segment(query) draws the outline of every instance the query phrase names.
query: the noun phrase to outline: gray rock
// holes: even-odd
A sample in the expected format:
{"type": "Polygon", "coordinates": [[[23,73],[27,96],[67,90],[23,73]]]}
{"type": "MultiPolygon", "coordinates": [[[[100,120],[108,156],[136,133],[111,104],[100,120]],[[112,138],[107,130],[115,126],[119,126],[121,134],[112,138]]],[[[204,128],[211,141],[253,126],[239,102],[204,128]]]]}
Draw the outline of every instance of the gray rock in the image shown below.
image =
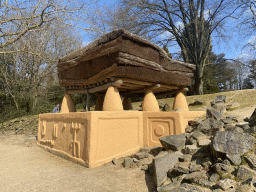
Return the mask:
{"type": "Polygon", "coordinates": [[[207,174],[206,176],[206,171],[202,171],[198,172],[193,172],[189,174],[184,177],[183,182],[188,183],[196,183],[201,179],[208,179],[207,174]]]}
{"type": "Polygon", "coordinates": [[[230,161],[228,159],[224,159],[226,160],[223,160],[223,163],[226,165],[231,165],[230,161]]]}
{"type": "Polygon", "coordinates": [[[222,115],[226,112],[226,105],[223,103],[215,103],[212,105],[212,109],[213,108],[217,111],[222,115]]]}
{"type": "Polygon", "coordinates": [[[183,110],[179,108],[177,108],[172,111],[182,112],[183,110]]]}
{"type": "Polygon", "coordinates": [[[171,110],[171,106],[170,108],[169,104],[166,103],[163,108],[162,111],[170,111],[171,110]]]}
{"type": "Polygon", "coordinates": [[[222,114],[215,109],[211,107],[209,108],[207,108],[206,113],[206,118],[212,118],[218,120],[220,120],[222,116],[222,114]]]}
{"type": "Polygon", "coordinates": [[[244,157],[251,169],[256,170],[256,156],[254,155],[248,155],[250,156],[246,156],[244,157]]]}
{"type": "Polygon", "coordinates": [[[196,145],[197,144],[197,140],[192,137],[190,137],[187,142],[187,144],[192,145],[196,145]]]}
{"type": "Polygon", "coordinates": [[[217,95],[216,97],[215,95],[214,102],[217,103],[221,103],[221,102],[225,103],[227,99],[228,98],[224,95],[217,95]]]}
{"type": "Polygon", "coordinates": [[[251,178],[252,177],[256,177],[256,172],[253,170],[243,165],[240,165],[237,172],[237,178],[242,180],[246,180],[251,178]]]}
{"type": "Polygon", "coordinates": [[[150,155],[148,153],[144,152],[138,152],[140,153],[136,153],[134,156],[135,158],[139,160],[142,159],[146,158],[150,155]]]}
{"type": "Polygon", "coordinates": [[[186,134],[187,133],[191,133],[193,131],[193,127],[188,125],[185,129],[186,134]]]}
{"type": "Polygon", "coordinates": [[[208,118],[198,125],[197,130],[202,132],[203,133],[207,135],[214,135],[217,131],[221,131],[223,128],[224,123],[216,120],[212,118],[208,118]]]}
{"type": "Polygon", "coordinates": [[[165,192],[175,188],[179,187],[181,182],[180,181],[177,181],[170,183],[166,185],[164,185],[160,187],[157,188],[157,192],[165,192]]]}
{"type": "Polygon", "coordinates": [[[190,162],[192,158],[192,155],[186,154],[188,155],[181,155],[183,156],[179,157],[179,161],[182,162],[190,162]]]}
{"type": "Polygon", "coordinates": [[[124,167],[127,168],[131,168],[133,165],[133,158],[128,158],[128,157],[124,159],[124,167]]]}
{"type": "Polygon", "coordinates": [[[237,187],[235,191],[236,192],[255,192],[256,191],[255,188],[247,184],[243,184],[238,186],[237,187]]]}
{"type": "Polygon", "coordinates": [[[159,103],[158,106],[159,104],[159,108],[164,108],[165,103],[159,103]]]}
{"type": "Polygon", "coordinates": [[[205,170],[208,170],[212,164],[212,162],[210,161],[206,161],[202,163],[202,167],[203,166],[205,170]]]}
{"type": "Polygon", "coordinates": [[[205,139],[208,137],[206,135],[198,131],[196,131],[190,136],[197,140],[200,140],[205,139]]]}
{"type": "Polygon", "coordinates": [[[223,174],[221,173],[226,172],[230,173],[235,171],[235,168],[234,167],[230,165],[226,165],[222,163],[217,163],[212,166],[212,167],[215,172],[219,174],[223,174]]]}
{"type": "Polygon", "coordinates": [[[189,167],[191,173],[194,172],[198,172],[202,170],[203,168],[200,164],[196,164],[196,161],[192,161],[189,167]]]}
{"type": "Polygon", "coordinates": [[[252,126],[254,127],[251,127],[247,129],[244,131],[245,133],[254,134],[256,133],[256,126],[252,126]]]}
{"type": "Polygon", "coordinates": [[[244,129],[245,130],[251,127],[249,127],[249,122],[239,122],[241,123],[237,123],[236,126],[244,129]]]}
{"type": "Polygon", "coordinates": [[[133,158],[133,160],[136,164],[139,160],[137,158],[133,158]]]}
{"type": "Polygon", "coordinates": [[[175,167],[169,170],[167,174],[170,179],[171,177],[171,179],[179,176],[185,174],[189,174],[189,170],[190,171],[188,167],[189,166],[185,166],[179,165],[181,166],[175,167]]]}
{"type": "Polygon", "coordinates": [[[246,184],[252,187],[253,187],[253,188],[256,192],[256,177],[252,177],[248,179],[242,184],[246,184]]]}
{"type": "Polygon", "coordinates": [[[195,185],[184,183],[178,187],[172,189],[167,192],[209,192],[212,190],[205,188],[195,185]]]}
{"type": "Polygon", "coordinates": [[[223,190],[219,188],[218,189],[214,189],[213,192],[223,192],[223,190]]]}
{"type": "Polygon", "coordinates": [[[194,102],[189,104],[189,106],[202,105],[203,105],[203,102],[200,100],[195,100],[194,102]]]}
{"type": "Polygon", "coordinates": [[[186,134],[182,134],[178,135],[170,135],[163,137],[162,137],[159,139],[164,149],[169,150],[180,151],[180,150],[185,148],[186,138],[186,134]]]}
{"type": "Polygon", "coordinates": [[[249,134],[245,133],[234,132],[228,131],[218,131],[215,136],[213,140],[213,148],[214,152],[218,152],[226,154],[227,158],[233,163],[236,165],[240,162],[237,156],[243,155],[245,153],[249,150],[253,148],[255,138],[249,134]]]}
{"type": "Polygon", "coordinates": [[[150,153],[150,152],[152,148],[150,147],[142,147],[140,150],[140,152],[143,152],[150,153]]]}
{"type": "Polygon", "coordinates": [[[226,130],[231,129],[235,126],[232,124],[224,124],[224,126],[223,126],[225,130],[228,129],[226,130]]]}
{"type": "Polygon", "coordinates": [[[198,126],[201,122],[202,124],[202,120],[190,120],[189,122],[188,120],[188,125],[193,127],[198,126]]]}
{"type": "Polygon", "coordinates": [[[225,124],[232,124],[232,119],[228,118],[224,118],[226,119],[221,119],[221,121],[225,124]]]}
{"type": "Polygon", "coordinates": [[[149,155],[147,158],[141,159],[136,163],[138,164],[136,165],[141,166],[145,164],[151,164],[153,161],[154,156],[150,154],[149,155]]]}
{"type": "Polygon", "coordinates": [[[210,176],[209,180],[213,182],[217,182],[219,178],[219,174],[215,173],[214,173],[210,176]]]}
{"type": "Polygon", "coordinates": [[[226,179],[220,180],[216,183],[215,187],[219,188],[225,191],[229,190],[230,189],[234,189],[235,187],[236,182],[233,180],[228,178],[226,179]]]}
{"type": "Polygon", "coordinates": [[[241,128],[236,126],[230,126],[232,127],[228,127],[224,130],[226,131],[230,131],[243,133],[245,131],[241,128]]]}
{"type": "Polygon", "coordinates": [[[226,157],[230,160],[233,165],[240,165],[242,161],[240,157],[240,155],[236,154],[226,154],[226,157]]]}
{"type": "Polygon", "coordinates": [[[206,146],[210,144],[211,144],[211,140],[209,139],[202,139],[204,140],[200,140],[199,139],[198,144],[199,147],[206,146]]]}
{"type": "Polygon", "coordinates": [[[256,126],[256,107],[250,118],[249,119],[249,123],[251,127],[254,126],[256,126]]]}
{"type": "Polygon", "coordinates": [[[141,170],[147,171],[148,170],[148,166],[149,165],[145,164],[143,166],[142,164],[141,170]]]}
{"type": "Polygon", "coordinates": [[[215,185],[215,182],[210,181],[206,179],[201,179],[196,183],[198,184],[202,186],[202,187],[211,188],[215,185]]]}
{"type": "Polygon", "coordinates": [[[151,153],[155,156],[159,154],[162,150],[162,147],[155,147],[151,149],[151,153]]]}
{"type": "Polygon", "coordinates": [[[199,149],[196,145],[186,145],[186,149],[185,150],[186,154],[192,154],[196,153],[199,149]]]}
{"type": "Polygon", "coordinates": [[[154,170],[153,175],[155,182],[158,187],[166,180],[167,176],[167,174],[168,170],[172,168],[177,162],[179,157],[183,155],[182,154],[181,152],[177,152],[173,153],[169,153],[165,155],[158,157],[157,156],[155,157],[153,162],[154,164],[154,170]]]}

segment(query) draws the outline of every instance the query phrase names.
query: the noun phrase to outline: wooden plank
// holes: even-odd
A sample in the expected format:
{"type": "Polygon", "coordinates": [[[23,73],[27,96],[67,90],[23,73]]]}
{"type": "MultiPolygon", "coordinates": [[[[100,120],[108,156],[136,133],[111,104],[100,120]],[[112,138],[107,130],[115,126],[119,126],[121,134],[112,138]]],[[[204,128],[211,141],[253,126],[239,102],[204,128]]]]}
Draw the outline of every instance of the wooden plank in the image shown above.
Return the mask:
{"type": "Polygon", "coordinates": [[[124,84],[125,83],[127,82],[128,83],[141,85],[146,86],[151,86],[154,84],[146,81],[142,81],[131,79],[121,78],[124,84]]]}
{"type": "Polygon", "coordinates": [[[88,79],[86,83],[86,84],[90,84],[95,82],[96,81],[102,81],[106,79],[106,78],[110,78],[112,77],[110,73],[113,71],[115,71],[117,68],[117,64],[113,64],[112,66],[107,68],[103,70],[97,74],[89,78],[88,79]]]}
{"type": "Polygon", "coordinates": [[[138,57],[130,54],[119,52],[119,54],[118,61],[120,62],[124,61],[122,62],[128,63],[132,65],[137,65],[142,66],[156,70],[164,71],[165,70],[162,66],[155,62],[138,57]]]}
{"type": "Polygon", "coordinates": [[[67,79],[60,79],[59,81],[60,85],[65,86],[67,86],[71,84],[74,85],[82,85],[88,80],[86,79],[79,80],[67,79]]]}
{"type": "Polygon", "coordinates": [[[161,85],[159,84],[155,84],[157,85],[150,86],[143,89],[139,89],[125,93],[123,94],[126,96],[133,95],[131,94],[137,93],[146,92],[147,90],[151,90],[161,87],[161,85]]]}
{"type": "MultiPolygon", "coordinates": [[[[95,75],[87,79],[82,80],[66,79],[59,80],[61,86],[77,85],[87,85],[92,84],[99,81],[103,81],[107,78],[111,78],[111,72],[117,69],[117,64],[113,64],[112,66],[102,70],[102,71],[95,75]]],[[[102,84],[105,82],[101,82],[102,84]]]]}
{"type": "Polygon", "coordinates": [[[102,85],[98,87],[92,88],[88,90],[89,93],[93,93],[104,90],[111,86],[119,87],[123,84],[122,80],[116,80],[118,81],[108,83],[104,85],[102,85]]]}
{"type": "Polygon", "coordinates": [[[72,94],[83,93],[87,93],[87,89],[82,89],[78,90],[67,90],[66,93],[68,94],[72,94]]]}
{"type": "Polygon", "coordinates": [[[118,38],[102,45],[97,46],[87,50],[80,55],[74,59],[70,60],[62,61],[58,64],[57,65],[59,71],[62,71],[75,66],[82,62],[94,59],[108,54],[116,52],[120,50],[122,40],[121,37],[118,38]]]}

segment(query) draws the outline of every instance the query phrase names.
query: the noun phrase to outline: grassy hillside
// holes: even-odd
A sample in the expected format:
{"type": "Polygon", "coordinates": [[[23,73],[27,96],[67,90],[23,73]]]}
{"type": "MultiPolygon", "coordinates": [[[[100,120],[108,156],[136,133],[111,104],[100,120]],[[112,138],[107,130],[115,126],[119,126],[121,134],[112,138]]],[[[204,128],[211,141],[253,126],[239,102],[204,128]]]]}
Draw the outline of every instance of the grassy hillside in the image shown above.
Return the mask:
{"type": "MultiPolygon", "coordinates": [[[[233,113],[236,114],[235,112],[241,110],[243,113],[243,109],[249,107],[253,106],[256,107],[256,89],[251,89],[247,90],[240,90],[236,91],[224,92],[212,94],[200,95],[192,96],[188,96],[187,99],[188,104],[192,103],[196,100],[201,100],[204,104],[200,106],[189,106],[190,111],[194,111],[205,110],[210,106],[210,102],[213,101],[215,96],[219,95],[223,95],[227,96],[227,105],[232,104],[231,108],[232,109],[226,113],[230,115],[233,111],[233,113]]],[[[26,116],[10,120],[0,124],[0,132],[4,133],[6,131],[13,131],[18,134],[35,134],[37,133],[38,121],[38,115],[29,115],[31,116],[26,116]]],[[[161,103],[167,103],[172,107],[174,99],[175,98],[167,98],[163,99],[159,99],[158,102],[161,103]]],[[[132,104],[134,109],[138,109],[142,102],[135,102],[133,103],[132,104]]],[[[77,111],[82,111],[82,109],[77,109],[77,111]]],[[[92,107],[92,111],[93,109],[95,107],[92,107]]]]}

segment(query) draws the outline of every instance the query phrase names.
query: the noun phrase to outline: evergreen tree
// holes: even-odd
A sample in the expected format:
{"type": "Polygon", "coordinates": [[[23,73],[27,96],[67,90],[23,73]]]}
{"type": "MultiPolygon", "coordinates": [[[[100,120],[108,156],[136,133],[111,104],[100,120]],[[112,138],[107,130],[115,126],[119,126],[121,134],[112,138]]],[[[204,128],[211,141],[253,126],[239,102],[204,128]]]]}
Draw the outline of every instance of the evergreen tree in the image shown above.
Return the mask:
{"type": "Polygon", "coordinates": [[[248,77],[256,83],[256,59],[254,60],[252,60],[249,62],[250,74],[248,77]]]}
{"type": "Polygon", "coordinates": [[[254,85],[252,83],[250,78],[248,77],[243,81],[243,85],[242,88],[245,89],[253,89],[254,87],[254,85]]]}

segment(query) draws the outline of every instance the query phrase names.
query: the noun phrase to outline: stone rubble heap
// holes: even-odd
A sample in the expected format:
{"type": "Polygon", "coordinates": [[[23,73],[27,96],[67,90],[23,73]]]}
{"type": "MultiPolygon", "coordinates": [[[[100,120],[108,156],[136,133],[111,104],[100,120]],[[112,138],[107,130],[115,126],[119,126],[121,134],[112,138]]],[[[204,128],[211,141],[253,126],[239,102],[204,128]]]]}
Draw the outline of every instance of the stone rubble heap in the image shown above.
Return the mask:
{"type": "MultiPolygon", "coordinates": [[[[256,109],[247,122],[236,122],[236,118],[231,116],[226,117],[222,117],[222,112],[225,111],[225,106],[226,97],[222,96],[218,96],[214,101],[211,108],[207,108],[207,114],[206,119],[189,121],[189,124],[186,129],[186,133],[178,135],[170,135],[160,138],[161,147],[149,148],[142,148],[140,152],[124,159],[123,165],[125,168],[138,167],[152,174],[156,184],[158,192],[166,191],[171,192],[196,191],[198,192],[213,191],[218,192],[223,191],[236,192],[251,192],[256,191],[256,153],[255,148],[256,124],[256,109]]],[[[115,158],[112,163],[116,164],[115,158]]]]}

